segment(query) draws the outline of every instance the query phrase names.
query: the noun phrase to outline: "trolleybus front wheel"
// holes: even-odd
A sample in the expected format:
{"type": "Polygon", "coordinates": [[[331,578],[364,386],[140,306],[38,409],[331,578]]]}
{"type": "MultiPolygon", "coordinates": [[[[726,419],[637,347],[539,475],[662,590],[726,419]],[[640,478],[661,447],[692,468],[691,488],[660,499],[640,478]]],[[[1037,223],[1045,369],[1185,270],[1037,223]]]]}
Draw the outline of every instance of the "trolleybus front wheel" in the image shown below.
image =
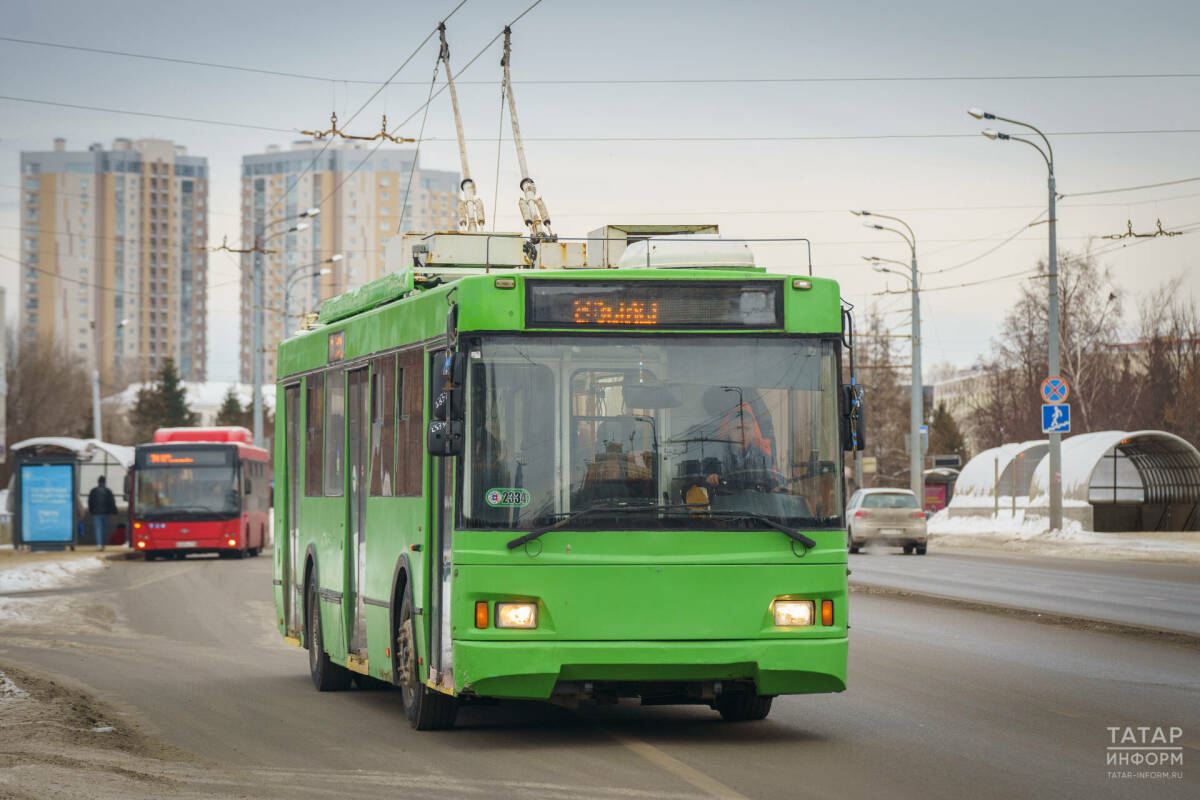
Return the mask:
{"type": "Polygon", "coordinates": [[[714,705],[725,721],[752,721],[765,719],[770,712],[774,696],[768,695],[760,695],[748,692],[721,694],[714,705]]]}
{"type": "Polygon", "coordinates": [[[309,626],[308,646],[310,671],[315,688],[319,691],[340,691],[350,688],[351,673],[346,668],[332,662],[323,648],[323,639],[319,603],[314,583],[309,582],[306,590],[309,626]]]}
{"type": "Polygon", "coordinates": [[[399,628],[396,634],[396,652],[403,705],[410,724],[415,730],[439,730],[452,728],[456,719],[458,704],[456,698],[432,689],[420,683],[414,632],[413,608],[411,599],[406,595],[402,603],[399,628]]]}

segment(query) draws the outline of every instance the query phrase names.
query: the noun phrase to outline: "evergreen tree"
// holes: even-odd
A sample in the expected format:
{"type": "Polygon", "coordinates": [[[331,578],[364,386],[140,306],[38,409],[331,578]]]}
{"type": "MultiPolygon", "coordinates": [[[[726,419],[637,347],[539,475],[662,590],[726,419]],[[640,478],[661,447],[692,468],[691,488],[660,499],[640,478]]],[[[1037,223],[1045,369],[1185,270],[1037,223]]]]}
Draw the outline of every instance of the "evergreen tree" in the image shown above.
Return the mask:
{"type": "Polygon", "coordinates": [[[968,456],[965,438],[957,422],[949,412],[944,402],[939,402],[933,413],[929,426],[929,451],[931,455],[946,455],[955,454],[961,457],[963,464],[967,462],[968,456]]]}
{"type": "Polygon", "coordinates": [[[162,427],[187,427],[197,424],[197,414],[187,406],[186,393],[172,359],[168,358],[164,363],[154,383],[139,390],[133,408],[129,413],[129,422],[135,433],[135,442],[147,442],[152,440],[154,431],[162,427]]]}
{"type": "Polygon", "coordinates": [[[222,426],[237,426],[245,424],[245,413],[235,392],[235,388],[231,384],[215,417],[215,424],[222,426]]]}

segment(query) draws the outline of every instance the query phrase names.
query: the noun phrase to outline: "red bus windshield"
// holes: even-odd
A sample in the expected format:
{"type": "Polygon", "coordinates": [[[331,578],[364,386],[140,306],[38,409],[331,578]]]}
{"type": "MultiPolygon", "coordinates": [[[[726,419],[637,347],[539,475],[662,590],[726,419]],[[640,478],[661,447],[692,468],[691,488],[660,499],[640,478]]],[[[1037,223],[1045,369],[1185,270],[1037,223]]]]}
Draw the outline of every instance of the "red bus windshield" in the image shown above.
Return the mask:
{"type": "Polygon", "coordinates": [[[173,447],[139,450],[135,472],[134,517],[140,519],[210,519],[237,515],[242,511],[236,464],[232,448],[207,448],[173,447]]]}

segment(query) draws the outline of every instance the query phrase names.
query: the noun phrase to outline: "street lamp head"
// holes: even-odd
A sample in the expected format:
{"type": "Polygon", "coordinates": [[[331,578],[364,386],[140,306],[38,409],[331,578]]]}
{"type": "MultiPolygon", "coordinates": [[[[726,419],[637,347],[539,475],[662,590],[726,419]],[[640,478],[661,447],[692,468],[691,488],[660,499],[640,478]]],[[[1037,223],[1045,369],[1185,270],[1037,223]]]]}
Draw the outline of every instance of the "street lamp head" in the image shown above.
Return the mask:
{"type": "Polygon", "coordinates": [[[849,212],[857,216],[868,216],[872,213],[867,210],[855,210],[853,209],[849,212]]]}
{"type": "Polygon", "coordinates": [[[128,318],[124,318],[120,320],[117,326],[119,328],[123,327],[130,323],[131,320],[128,318]]]}
{"type": "Polygon", "coordinates": [[[967,113],[971,116],[977,119],[986,119],[990,120],[996,118],[994,114],[989,113],[978,107],[972,107],[967,110],[967,113]]]}
{"type": "Polygon", "coordinates": [[[332,270],[329,268],[322,268],[324,269],[319,270],[318,275],[327,275],[332,273],[332,270]]]}
{"type": "Polygon", "coordinates": [[[992,140],[1010,140],[1010,135],[989,128],[981,131],[982,135],[992,140]]]}
{"type": "Polygon", "coordinates": [[[863,227],[873,229],[884,230],[883,226],[877,224],[869,221],[863,223],[863,227]]]}
{"type": "Polygon", "coordinates": [[[345,256],[343,254],[339,253],[332,255],[329,259],[329,263],[336,263],[344,260],[345,256]]]}
{"type": "Polygon", "coordinates": [[[307,223],[300,223],[294,226],[293,230],[298,232],[306,230],[311,226],[307,223]]]}
{"type": "Polygon", "coordinates": [[[882,265],[878,263],[873,263],[873,270],[880,273],[886,273],[891,271],[882,265]]]}
{"type": "Polygon", "coordinates": [[[314,217],[320,214],[320,208],[314,207],[303,212],[298,216],[302,217],[314,217]]]}

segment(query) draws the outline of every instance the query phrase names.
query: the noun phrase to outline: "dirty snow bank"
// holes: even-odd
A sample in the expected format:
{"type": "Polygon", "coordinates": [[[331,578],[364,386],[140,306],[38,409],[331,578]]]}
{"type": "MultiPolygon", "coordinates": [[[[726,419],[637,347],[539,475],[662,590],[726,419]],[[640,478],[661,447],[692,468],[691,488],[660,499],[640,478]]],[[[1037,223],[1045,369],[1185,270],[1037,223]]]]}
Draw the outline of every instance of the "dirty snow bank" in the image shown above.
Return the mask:
{"type": "Polygon", "coordinates": [[[0,592],[28,591],[50,589],[76,582],[82,574],[96,570],[104,566],[104,561],[99,558],[89,558],[58,561],[48,561],[8,568],[0,571],[0,592]]]}
{"type": "Polygon", "coordinates": [[[1027,513],[1019,509],[1015,515],[1003,509],[998,516],[950,517],[944,508],[929,520],[928,529],[932,540],[941,545],[973,547],[997,547],[1010,550],[1031,551],[1080,556],[1117,557],[1128,556],[1161,560],[1200,560],[1200,537],[1189,539],[1187,535],[1165,534],[1159,537],[1118,533],[1098,533],[1084,530],[1077,520],[1064,520],[1063,530],[1049,531],[1047,517],[1027,513]]]}

